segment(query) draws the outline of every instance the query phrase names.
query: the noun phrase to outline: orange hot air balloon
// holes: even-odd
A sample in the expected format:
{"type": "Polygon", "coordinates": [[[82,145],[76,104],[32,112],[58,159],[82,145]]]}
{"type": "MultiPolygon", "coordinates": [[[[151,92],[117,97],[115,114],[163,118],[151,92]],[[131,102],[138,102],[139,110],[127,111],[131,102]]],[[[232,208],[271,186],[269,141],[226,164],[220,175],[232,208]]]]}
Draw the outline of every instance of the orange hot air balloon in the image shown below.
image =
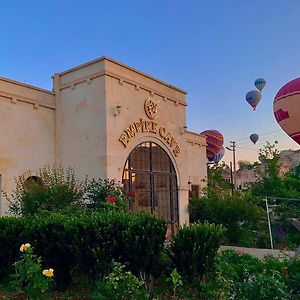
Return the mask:
{"type": "Polygon", "coordinates": [[[222,148],[224,141],[223,135],[218,131],[216,130],[207,130],[200,133],[204,135],[205,135],[207,143],[206,154],[209,161],[213,161],[215,157],[220,151],[222,148]]]}
{"type": "Polygon", "coordinates": [[[273,107],[275,119],[284,131],[296,142],[300,145],[300,83],[300,78],[296,78],[283,86],[277,93],[274,99],[273,107]]]}

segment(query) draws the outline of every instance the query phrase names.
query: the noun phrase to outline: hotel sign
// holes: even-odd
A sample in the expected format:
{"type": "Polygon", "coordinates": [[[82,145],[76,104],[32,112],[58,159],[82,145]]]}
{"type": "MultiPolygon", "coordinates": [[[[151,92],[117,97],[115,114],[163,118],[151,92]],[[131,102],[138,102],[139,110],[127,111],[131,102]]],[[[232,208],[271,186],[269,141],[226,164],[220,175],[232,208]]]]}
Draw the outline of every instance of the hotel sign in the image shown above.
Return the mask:
{"type": "Polygon", "coordinates": [[[169,131],[166,127],[159,124],[158,122],[154,121],[158,115],[158,107],[159,101],[155,102],[149,97],[145,102],[144,106],[146,115],[152,120],[145,120],[141,118],[140,120],[131,124],[124,130],[119,139],[119,140],[123,145],[126,149],[127,146],[136,135],[140,133],[150,132],[151,133],[156,134],[166,141],[167,145],[171,148],[176,158],[180,154],[181,150],[175,138],[169,131]]]}

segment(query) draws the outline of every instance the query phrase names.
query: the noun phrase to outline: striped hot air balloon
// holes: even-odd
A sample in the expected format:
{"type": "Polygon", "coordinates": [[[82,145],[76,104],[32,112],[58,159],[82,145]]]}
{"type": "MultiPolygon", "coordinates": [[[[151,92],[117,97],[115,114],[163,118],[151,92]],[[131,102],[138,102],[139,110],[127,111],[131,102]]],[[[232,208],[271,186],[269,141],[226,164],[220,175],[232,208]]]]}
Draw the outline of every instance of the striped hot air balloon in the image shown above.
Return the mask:
{"type": "Polygon", "coordinates": [[[206,153],[208,161],[213,161],[215,157],[220,151],[223,145],[224,141],[223,135],[218,131],[216,130],[207,130],[200,133],[204,135],[205,135],[207,143],[206,153]]]}
{"type": "Polygon", "coordinates": [[[283,130],[296,142],[300,145],[300,117],[299,119],[300,113],[300,78],[296,78],[286,84],[282,87],[280,89],[277,93],[275,97],[273,105],[274,115],[276,120],[283,130]]]}
{"type": "Polygon", "coordinates": [[[223,157],[225,153],[225,149],[226,148],[222,147],[218,154],[215,156],[213,161],[215,162],[213,163],[219,163],[223,157]]]}

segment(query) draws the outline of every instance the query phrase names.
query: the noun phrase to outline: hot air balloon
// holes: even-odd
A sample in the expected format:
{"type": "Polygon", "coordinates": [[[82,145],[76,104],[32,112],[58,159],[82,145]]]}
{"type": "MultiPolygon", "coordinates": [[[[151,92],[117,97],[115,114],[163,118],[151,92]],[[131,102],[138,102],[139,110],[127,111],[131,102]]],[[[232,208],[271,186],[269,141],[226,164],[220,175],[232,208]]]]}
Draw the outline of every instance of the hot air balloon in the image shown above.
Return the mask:
{"type": "Polygon", "coordinates": [[[201,132],[206,138],[207,143],[206,154],[209,161],[213,161],[215,157],[220,151],[223,145],[224,141],[223,135],[218,131],[216,130],[208,130],[201,132]]]}
{"type": "Polygon", "coordinates": [[[226,148],[222,147],[218,154],[214,157],[213,161],[215,162],[213,163],[219,163],[223,157],[225,153],[225,149],[226,148]]]}
{"type": "Polygon", "coordinates": [[[261,92],[265,86],[266,84],[266,80],[263,78],[259,78],[255,80],[255,84],[254,82],[256,88],[261,92]]]}
{"type": "Polygon", "coordinates": [[[300,117],[299,119],[300,113],[300,78],[296,78],[286,84],[282,87],[280,89],[277,93],[274,99],[273,107],[275,119],[284,131],[296,142],[300,145],[300,117]]]}
{"type": "Polygon", "coordinates": [[[254,143],[252,144],[256,144],[257,140],[258,142],[259,136],[259,135],[255,133],[253,134],[251,134],[249,138],[250,138],[250,140],[254,143]]]}
{"type": "Polygon", "coordinates": [[[262,95],[260,91],[256,90],[251,90],[253,91],[249,91],[246,95],[246,100],[253,108],[253,110],[255,110],[257,105],[260,101],[262,97],[262,95]]]}

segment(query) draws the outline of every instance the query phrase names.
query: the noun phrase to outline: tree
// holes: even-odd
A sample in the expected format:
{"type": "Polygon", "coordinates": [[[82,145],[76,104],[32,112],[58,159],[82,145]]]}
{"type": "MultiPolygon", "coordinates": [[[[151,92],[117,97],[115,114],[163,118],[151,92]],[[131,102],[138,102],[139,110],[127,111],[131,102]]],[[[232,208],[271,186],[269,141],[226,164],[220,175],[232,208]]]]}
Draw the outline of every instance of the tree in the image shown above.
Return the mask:
{"type": "Polygon", "coordinates": [[[252,191],[253,196],[272,197],[298,198],[300,195],[299,189],[300,185],[300,173],[294,172],[290,172],[280,177],[280,170],[279,165],[280,153],[275,144],[270,144],[268,141],[265,146],[259,150],[259,159],[261,163],[260,167],[256,169],[259,178],[256,182],[252,184],[250,188],[252,191]]]}
{"type": "Polygon", "coordinates": [[[230,183],[226,182],[223,175],[231,171],[230,170],[228,166],[224,163],[221,164],[215,164],[211,166],[208,166],[207,175],[208,180],[207,181],[207,192],[208,194],[217,193],[225,193],[230,191],[231,187],[230,183]]]}
{"type": "Polygon", "coordinates": [[[222,165],[215,165],[208,168],[208,183],[203,195],[201,198],[193,198],[190,203],[189,207],[190,219],[191,222],[201,222],[208,221],[209,223],[222,224],[227,228],[226,236],[228,244],[236,244],[256,222],[260,215],[261,209],[254,205],[251,200],[251,194],[247,191],[235,191],[232,196],[230,183],[226,182],[223,176],[224,172],[228,172],[229,168],[224,164],[222,165]]]}

